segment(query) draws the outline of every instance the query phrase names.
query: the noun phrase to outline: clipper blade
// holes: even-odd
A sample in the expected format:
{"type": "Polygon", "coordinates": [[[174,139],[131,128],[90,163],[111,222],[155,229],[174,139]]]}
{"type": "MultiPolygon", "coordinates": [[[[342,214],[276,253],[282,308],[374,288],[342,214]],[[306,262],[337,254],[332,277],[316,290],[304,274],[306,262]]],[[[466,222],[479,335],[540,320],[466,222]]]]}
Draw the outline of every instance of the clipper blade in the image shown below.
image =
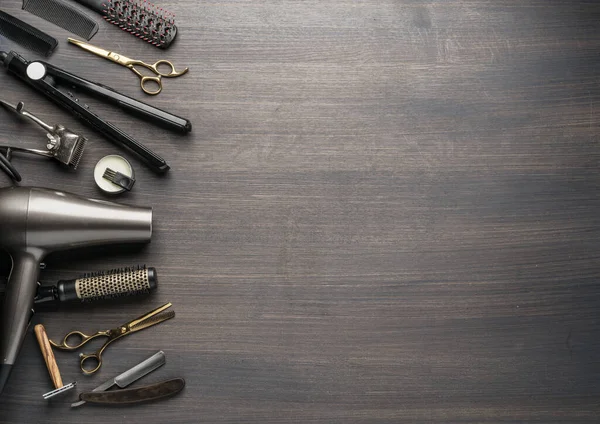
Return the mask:
{"type": "Polygon", "coordinates": [[[54,134],[47,134],[49,140],[47,147],[56,159],[70,168],[74,170],[77,169],[85,148],[87,140],[85,137],[76,134],[61,126],[57,126],[54,134]]]}

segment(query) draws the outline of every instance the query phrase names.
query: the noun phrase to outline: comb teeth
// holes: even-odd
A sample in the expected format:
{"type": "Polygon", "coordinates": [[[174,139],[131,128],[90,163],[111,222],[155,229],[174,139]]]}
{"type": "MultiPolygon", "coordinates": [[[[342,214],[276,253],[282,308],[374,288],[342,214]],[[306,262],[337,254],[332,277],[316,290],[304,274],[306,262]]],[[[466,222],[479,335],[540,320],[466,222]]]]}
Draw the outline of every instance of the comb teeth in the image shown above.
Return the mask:
{"type": "Polygon", "coordinates": [[[48,56],[52,53],[58,44],[57,40],[49,35],[10,15],[0,10],[0,34],[24,47],[41,55],[48,56]]]}
{"type": "Polygon", "coordinates": [[[23,9],[66,30],[83,38],[89,40],[97,33],[99,26],[95,21],[77,9],[62,0],[23,0],[23,9]]]}
{"type": "Polygon", "coordinates": [[[103,13],[104,19],[125,31],[159,48],[167,48],[175,38],[177,33],[177,29],[174,22],[174,15],[167,11],[145,0],[105,0],[103,13]]]}

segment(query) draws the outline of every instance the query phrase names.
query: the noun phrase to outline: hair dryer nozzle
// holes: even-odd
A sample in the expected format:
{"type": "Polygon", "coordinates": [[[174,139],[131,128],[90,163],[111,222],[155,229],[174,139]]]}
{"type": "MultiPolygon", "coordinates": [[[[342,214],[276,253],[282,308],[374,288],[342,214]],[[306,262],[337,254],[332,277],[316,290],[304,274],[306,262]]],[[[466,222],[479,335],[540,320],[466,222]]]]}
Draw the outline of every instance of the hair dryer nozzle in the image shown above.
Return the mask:
{"type": "Polygon", "coordinates": [[[76,195],[47,189],[23,187],[0,188],[0,247],[5,249],[11,256],[13,265],[7,286],[2,313],[2,320],[0,330],[0,394],[17,356],[29,323],[38,281],[39,264],[47,254],[58,250],[97,245],[136,242],[149,242],[152,234],[152,209],[133,207],[102,201],[83,198],[76,195]]]}

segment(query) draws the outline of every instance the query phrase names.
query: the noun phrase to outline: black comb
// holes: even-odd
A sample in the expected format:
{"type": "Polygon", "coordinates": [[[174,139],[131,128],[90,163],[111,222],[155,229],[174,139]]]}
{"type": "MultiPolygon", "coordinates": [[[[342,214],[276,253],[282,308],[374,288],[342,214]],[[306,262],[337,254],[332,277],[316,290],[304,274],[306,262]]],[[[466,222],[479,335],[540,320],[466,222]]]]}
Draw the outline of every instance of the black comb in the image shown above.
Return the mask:
{"type": "Polygon", "coordinates": [[[52,53],[58,44],[57,40],[49,35],[26,23],[17,18],[0,10],[0,34],[24,47],[41,55],[48,56],[52,53]]]}
{"type": "Polygon", "coordinates": [[[172,43],[177,34],[177,28],[174,22],[174,15],[160,7],[153,4],[146,0],[74,0],[102,15],[105,20],[117,26],[127,32],[157,47],[165,49],[172,43]]]}
{"type": "Polygon", "coordinates": [[[72,33],[89,40],[95,35],[99,28],[98,23],[79,10],[62,0],[23,0],[23,9],[72,33]]]}

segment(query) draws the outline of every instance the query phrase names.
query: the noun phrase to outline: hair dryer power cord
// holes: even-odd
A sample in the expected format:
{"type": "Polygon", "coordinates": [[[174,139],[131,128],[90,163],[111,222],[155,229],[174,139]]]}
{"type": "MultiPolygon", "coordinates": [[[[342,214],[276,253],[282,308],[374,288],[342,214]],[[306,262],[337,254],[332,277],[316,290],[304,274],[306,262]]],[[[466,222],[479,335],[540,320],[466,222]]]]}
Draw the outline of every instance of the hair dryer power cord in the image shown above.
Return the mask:
{"type": "MultiPolygon", "coordinates": [[[[18,171],[16,169],[12,164],[7,157],[0,153],[0,169],[6,173],[9,177],[15,181],[20,182],[22,178],[18,171]]],[[[10,155],[9,151],[7,151],[7,155],[10,155]]]]}

